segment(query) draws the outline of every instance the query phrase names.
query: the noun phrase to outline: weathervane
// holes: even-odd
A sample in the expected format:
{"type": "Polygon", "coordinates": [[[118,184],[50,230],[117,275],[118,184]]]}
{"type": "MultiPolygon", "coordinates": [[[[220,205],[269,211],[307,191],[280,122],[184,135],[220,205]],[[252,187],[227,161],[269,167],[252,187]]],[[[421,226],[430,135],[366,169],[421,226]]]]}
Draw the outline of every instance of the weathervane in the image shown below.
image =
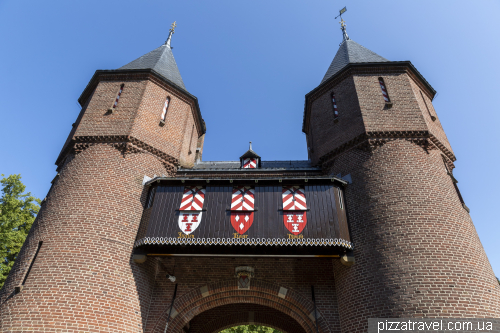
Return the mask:
{"type": "Polygon", "coordinates": [[[166,45],[170,48],[171,48],[170,44],[172,35],[175,33],[175,29],[177,25],[176,22],[175,20],[174,23],[173,22],[169,31],[169,35],[166,42],[165,41],[165,45],[166,45]]]}
{"type": "Polygon", "coordinates": [[[339,15],[336,17],[335,18],[336,20],[339,16],[341,19],[341,23],[340,21],[341,27],[341,29],[343,33],[343,41],[349,40],[349,36],[347,34],[346,30],[346,26],[345,22],[342,17],[342,14],[346,12],[346,6],[339,11],[339,15]]]}

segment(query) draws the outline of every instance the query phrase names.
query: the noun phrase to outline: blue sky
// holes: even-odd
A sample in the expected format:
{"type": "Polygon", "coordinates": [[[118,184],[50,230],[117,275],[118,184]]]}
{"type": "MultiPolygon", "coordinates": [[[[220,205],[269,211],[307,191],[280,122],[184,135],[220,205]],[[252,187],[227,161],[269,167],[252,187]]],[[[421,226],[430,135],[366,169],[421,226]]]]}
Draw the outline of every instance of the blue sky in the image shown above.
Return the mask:
{"type": "Polygon", "coordinates": [[[170,24],[176,20],[178,25],[172,43],[174,55],[188,91],[198,97],[207,128],[203,160],[236,160],[248,147],[248,141],[253,141],[253,148],[266,160],[307,159],[305,137],[301,131],[304,95],[319,84],[341,42],[341,32],[335,16],[340,8],[347,6],[346,20],[349,36],[357,42],[390,60],[410,60],[438,92],[434,105],[457,157],[455,176],[495,272],[500,277],[500,226],[498,214],[500,180],[496,168],[500,163],[498,125],[500,120],[498,97],[500,93],[498,57],[500,53],[500,4],[497,0],[465,1],[405,1],[261,0],[245,1],[205,0],[171,1],[162,0],[50,1],[0,0],[0,174],[20,173],[29,191],[41,198],[45,197],[55,173],[55,160],[80,110],[77,100],[96,69],[115,69],[161,45],[167,37],[170,24]]]}

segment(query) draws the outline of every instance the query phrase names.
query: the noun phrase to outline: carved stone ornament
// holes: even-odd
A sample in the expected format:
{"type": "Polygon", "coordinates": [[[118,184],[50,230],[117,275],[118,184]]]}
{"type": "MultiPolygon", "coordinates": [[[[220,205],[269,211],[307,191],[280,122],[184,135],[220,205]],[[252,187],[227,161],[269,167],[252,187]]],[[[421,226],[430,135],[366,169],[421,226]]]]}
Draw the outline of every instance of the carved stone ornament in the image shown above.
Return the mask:
{"type": "Polygon", "coordinates": [[[235,268],[235,277],[237,277],[238,285],[238,289],[245,290],[249,290],[250,288],[250,281],[253,276],[254,278],[254,268],[249,266],[240,266],[235,268]]]}

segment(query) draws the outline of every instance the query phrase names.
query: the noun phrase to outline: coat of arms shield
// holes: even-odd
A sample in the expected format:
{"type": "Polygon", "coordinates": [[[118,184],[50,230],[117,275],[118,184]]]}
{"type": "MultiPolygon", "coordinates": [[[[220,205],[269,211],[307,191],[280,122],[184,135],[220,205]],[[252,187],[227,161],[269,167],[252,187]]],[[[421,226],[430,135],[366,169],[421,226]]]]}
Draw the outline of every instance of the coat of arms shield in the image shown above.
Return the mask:
{"type": "Polygon", "coordinates": [[[188,235],[192,233],[200,224],[202,216],[202,212],[190,212],[184,211],[186,212],[181,212],[179,216],[179,227],[182,231],[184,234],[188,235]]]}
{"type": "Polygon", "coordinates": [[[249,186],[238,186],[233,188],[231,206],[231,224],[236,231],[241,235],[245,233],[251,226],[253,222],[254,216],[254,189],[249,186]]]}
{"type": "Polygon", "coordinates": [[[237,212],[231,212],[231,224],[233,227],[240,235],[245,233],[251,226],[253,222],[253,212],[235,211],[237,212]]]}
{"type": "Polygon", "coordinates": [[[189,186],[185,187],[179,210],[180,210],[179,218],[178,223],[180,228],[184,234],[188,235],[197,229],[201,222],[202,216],[202,211],[204,202],[205,194],[205,188],[201,186],[189,186]]]}
{"type": "Polygon", "coordinates": [[[284,214],[284,222],[285,226],[291,233],[295,235],[299,235],[304,229],[307,222],[306,212],[304,211],[285,211],[284,214]]]}
{"type": "Polygon", "coordinates": [[[307,219],[306,212],[307,208],[306,201],[305,192],[303,188],[299,186],[284,186],[282,192],[284,225],[291,233],[295,235],[299,235],[304,229],[307,223],[307,219]]]}

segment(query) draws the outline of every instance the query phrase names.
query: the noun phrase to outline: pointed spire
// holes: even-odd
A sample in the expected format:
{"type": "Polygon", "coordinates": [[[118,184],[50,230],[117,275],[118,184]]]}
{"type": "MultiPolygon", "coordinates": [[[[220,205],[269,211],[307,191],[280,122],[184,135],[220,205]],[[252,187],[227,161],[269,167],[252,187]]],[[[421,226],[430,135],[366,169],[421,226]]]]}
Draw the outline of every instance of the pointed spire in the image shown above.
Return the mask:
{"type": "Polygon", "coordinates": [[[335,75],[346,66],[351,63],[362,63],[385,62],[390,61],[357,43],[351,39],[347,39],[342,42],[321,83],[325,82],[327,80],[331,77],[335,75]]]}
{"type": "Polygon", "coordinates": [[[250,140],[249,145],[249,150],[252,150],[252,143],[250,140]]]}
{"type": "Polygon", "coordinates": [[[339,11],[339,15],[334,19],[341,18],[340,24],[343,35],[343,40],[321,83],[325,82],[330,78],[335,75],[346,66],[351,63],[360,63],[383,62],[388,62],[388,60],[375,53],[350,39],[347,33],[345,22],[342,17],[342,14],[346,12],[346,7],[345,7],[339,11]]]}
{"type": "Polygon", "coordinates": [[[171,39],[176,27],[176,21],[171,26],[168,38],[164,44],[154,50],[119,68],[120,70],[125,69],[151,69],[181,88],[186,90],[181,76],[172,52],[172,49],[170,45],[171,39]]]}
{"type": "Polygon", "coordinates": [[[170,48],[171,48],[171,40],[172,36],[175,32],[176,25],[176,21],[173,22],[169,31],[169,35],[165,43],[166,46],[170,48]]]}
{"type": "Polygon", "coordinates": [[[390,61],[382,57],[352,40],[349,37],[346,30],[346,24],[341,15],[346,11],[345,6],[340,12],[339,16],[341,19],[340,23],[343,36],[343,40],[321,83],[324,82],[336,74],[346,66],[351,63],[359,63],[382,62],[386,62],[390,61]]]}

